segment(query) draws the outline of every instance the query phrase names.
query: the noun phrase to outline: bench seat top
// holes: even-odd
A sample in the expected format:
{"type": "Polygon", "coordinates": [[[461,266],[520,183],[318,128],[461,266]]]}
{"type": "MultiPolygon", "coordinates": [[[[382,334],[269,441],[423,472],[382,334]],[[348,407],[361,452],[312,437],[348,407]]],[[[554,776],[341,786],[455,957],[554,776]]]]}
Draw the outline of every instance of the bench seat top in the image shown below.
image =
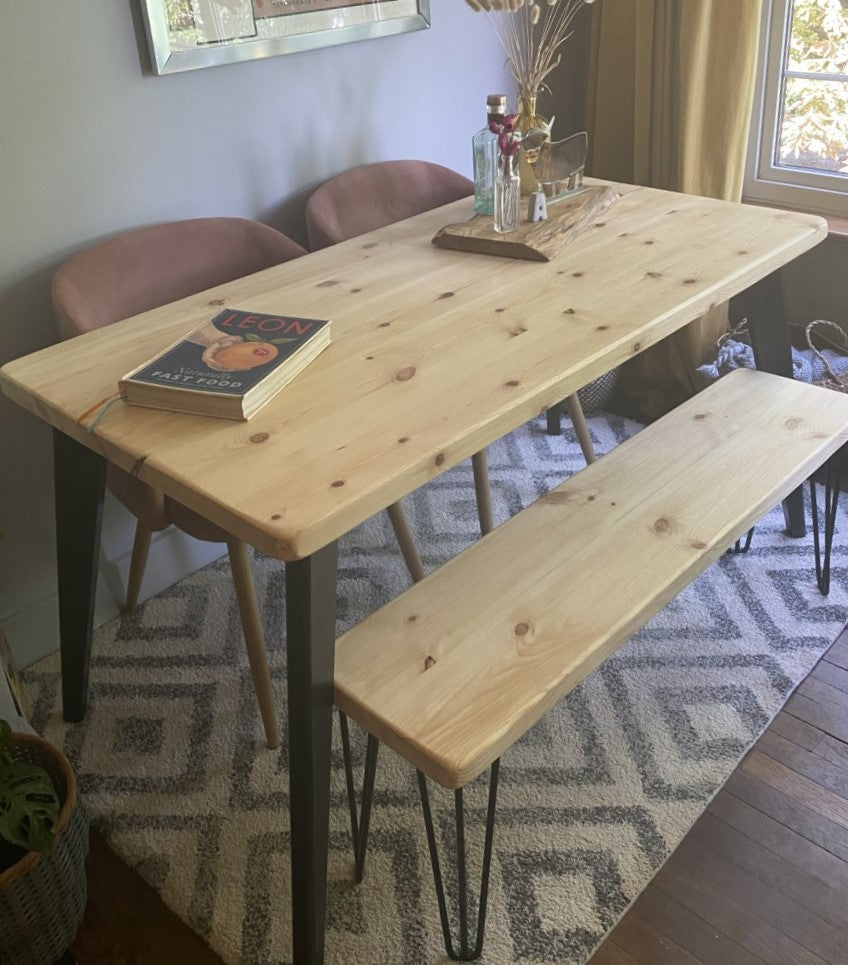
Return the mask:
{"type": "Polygon", "coordinates": [[[545,495],[346,633],[337,642],[335,678],[336,703],[343,711],[433,779],[448,788],[459,788],[478,775],[741,535],[800,484],[848,439],[848,396],[771,374],[739,369],[724,378],[545,495]]]}

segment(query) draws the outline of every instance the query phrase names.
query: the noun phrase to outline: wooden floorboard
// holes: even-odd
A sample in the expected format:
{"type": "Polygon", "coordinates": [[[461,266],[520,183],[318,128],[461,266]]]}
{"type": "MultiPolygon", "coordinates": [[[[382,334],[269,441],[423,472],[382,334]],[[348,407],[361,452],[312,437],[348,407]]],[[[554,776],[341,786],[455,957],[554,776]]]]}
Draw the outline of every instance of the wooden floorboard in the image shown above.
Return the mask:
{"type": "Polygon", "coordinates": [[[70,951],[79,965],[223,965],[221,959],[167,907],[156,892],[114,854],[101,836],[93,832],[87,867],[89,886],[89,897],[83,925],[70,951]]]}
{"type": "Polygon", "coordinates": [[[848,965],[848,628],[797,690],[650,885],[596,953],[588,965],[616,965],[619,961],[648,965],[836,965],[848,965]]]}
{"type": "MultiPolygon", "coordinates": [[[[778,715],[663,868],[591,959],[590,965],[848,965],[848,634],[846,630],[778,715]]],[[[73,950],[79,965],[222,965],[220,959],[164,905],[158,895],[112,853],[103,840],[94,834],[89,865],[90,897],[85,922],[73,950]]]]}

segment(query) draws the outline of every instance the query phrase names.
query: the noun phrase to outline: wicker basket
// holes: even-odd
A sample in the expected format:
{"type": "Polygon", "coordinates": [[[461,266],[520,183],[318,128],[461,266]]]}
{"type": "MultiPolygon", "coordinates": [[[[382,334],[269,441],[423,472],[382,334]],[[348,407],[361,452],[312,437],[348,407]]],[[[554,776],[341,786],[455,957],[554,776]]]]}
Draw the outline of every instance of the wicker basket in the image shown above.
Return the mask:
{"type": "Polygon", "coordinates": [[[828,341],[842,354],[848,354],[848,335],[842,327],[836,323],[825,320],[816,320],[807,324],[805,332],[808,346],[821,362],[824,369],[824,375],[815,383],[826,388],[843,393],[848,393],[848,376],[836,374],[821,351],[814,344],[811,336],[815,333],[822,334],[822,329],[837,336],[838,340],[834,342],[833,338],[823,337],[828,341]]]}
{"type": "Polygon", "coordinates": [[[617,367],[581,388],[577,393],[584,413],[588,415],[605,409],[613,396],[620,374],[620,367],[617,367]]]}
{"type": "Polygon", "coordinates": [[[62,805],[58,820],[53,832],[56,838],[53,849],[46,856],[31,851],[0,875],[0,961],[5,965],[51,965],[67,951],[81,924],[87,897],[85,862],[88,850],[88,824],[78,798],[75,778],[69,763],[59,750],[40,738],[22,734],[14,734],[10,748],[13,758],[41,765],[51,777],[62,805]]]}

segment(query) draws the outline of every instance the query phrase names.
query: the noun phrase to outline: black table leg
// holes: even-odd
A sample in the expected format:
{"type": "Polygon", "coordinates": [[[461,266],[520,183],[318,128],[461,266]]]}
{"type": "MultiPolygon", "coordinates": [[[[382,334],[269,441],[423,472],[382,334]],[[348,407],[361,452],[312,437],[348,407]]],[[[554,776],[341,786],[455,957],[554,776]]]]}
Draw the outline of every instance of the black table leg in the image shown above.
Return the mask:
{"type": "Polygon", "coordinates": [[[102,457],[58,430],[54,430],[54,479],[62,686],[63,714],[66,721],[73,722],[81,720],[85,715],[87,700],[90,648],[96,590],[106,463],[102,457]]]}
{"type": "Polygon", "coordinates": [[[303,560],[286,564],[287,647],[288,665],[288,716],[290,759],[290,805],[293,951],[294,965],[322,965],[324,958],[324,939],[326,908],[330,773],[332,726],[336,601],[337,547],[334,543],[303,560]]]}
{"type": "MultiPolygon", "coordinates": [[[[793,373],[789,329],[785,311],[781,272],[775,272],[747,291],[743,297],[753,351],[758,369],[780,375],[792,377],[793,373]]],[[[803,489],[799,486],[783,503],[787,532],[791,537],[803,537],[806,532],[803,498],[803,489]]]]}
{"type": "Polygon", "coordinates": [[[546,414],[547,432],[550,435],[561,435],[562,430],[561,425],[562,403],[559,403],[548,409],[546,414]]]}

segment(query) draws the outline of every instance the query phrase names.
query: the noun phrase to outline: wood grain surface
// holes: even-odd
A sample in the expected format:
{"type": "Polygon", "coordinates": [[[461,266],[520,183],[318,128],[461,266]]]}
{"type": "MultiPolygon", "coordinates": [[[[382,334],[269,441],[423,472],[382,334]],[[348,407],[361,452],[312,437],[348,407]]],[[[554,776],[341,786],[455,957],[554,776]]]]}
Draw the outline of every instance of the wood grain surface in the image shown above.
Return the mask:
{"type": "Polygon", "coordinates": [[[432,239],[433,245],[456,250],[539,261],[549,261],[568,245],[599,221],[602,216],[619,198],[618,192],[610,186],[593,186],[573,198],[548,205],[548,220],[534,223],[527,219],[527,199],[522,199],[521,225],[515,230],[507,233],[495,232],[492,216],[476,215],[464,222],[446,225],[432,239]]]}
{"type": "MultiPolygon", "coordinates": [[[[347,714],[443,786],[459,788],[483,771],[557,702],[848,439],[848,396],[761,372],[738,369],[541,498],[342,636],[337,643],[335,679],[337,705],[347,714]]],[[[786,776],[775,766],[762,778],[776,784],[786,776]]],[[[825,798],[820,805],[832,817],[840,803],[825,798]]],[[[813,808],[811,784],[802,803],[813,808]]],[[[848,827],[848,811],[838,816],[848,827]]]]}
{"type": "MultiPolygon", "coordinates": [[[[793,714],[804,708],[790,700],[689,833],[686,839],[596,952],[588,965],[612,965],[623,960],[635,965],[801,965],[844,965],[848,959],[848,923],[844,897],[848,882],[848,854],[844,816],[848,783],[848,745],[832,734],[845,714],[841,705],[829,702],[833,693],[816,691],[815,707],[820,728],[793,714]],[[811,782],[818,790],[810,795],[811,782]]],[[[848,630],[843,633],[799,690],[812,681],[838,676],[848,653],[848,630]]]]}
{"type": "Polygon", "coordinates": [[[827,228],[819,217],[615,184],[622,197],[596,227],[550,262],[538,263],[442,250],[429,243],[439,226],[471,216],[469,198],[43,350],[7,364],[0,372],[2,389],[26,409],[263,552],[286,561],[307,556],[374,514],[574,392],[578,388],[758,281],[825,238],[827,228]],[[246,425],[141,408],[118,401],[103,413],[122,375],[225,307],[333,319],[334,343],[246,425]]]}

